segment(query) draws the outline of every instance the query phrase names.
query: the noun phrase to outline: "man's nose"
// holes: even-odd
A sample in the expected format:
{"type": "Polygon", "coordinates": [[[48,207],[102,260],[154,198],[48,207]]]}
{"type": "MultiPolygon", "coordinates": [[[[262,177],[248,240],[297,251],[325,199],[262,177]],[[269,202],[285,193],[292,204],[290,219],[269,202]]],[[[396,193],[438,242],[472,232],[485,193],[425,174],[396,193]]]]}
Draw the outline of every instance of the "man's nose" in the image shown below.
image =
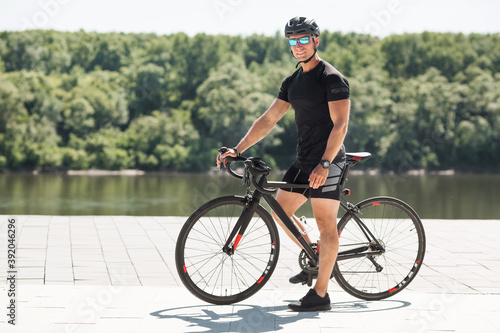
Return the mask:
{"type": "Polygon", "coordinates": [[[303,46],[299,41],[296,46],[296,49],[300,49],[299,50],[304,48],[304,44],[303,46]]]}

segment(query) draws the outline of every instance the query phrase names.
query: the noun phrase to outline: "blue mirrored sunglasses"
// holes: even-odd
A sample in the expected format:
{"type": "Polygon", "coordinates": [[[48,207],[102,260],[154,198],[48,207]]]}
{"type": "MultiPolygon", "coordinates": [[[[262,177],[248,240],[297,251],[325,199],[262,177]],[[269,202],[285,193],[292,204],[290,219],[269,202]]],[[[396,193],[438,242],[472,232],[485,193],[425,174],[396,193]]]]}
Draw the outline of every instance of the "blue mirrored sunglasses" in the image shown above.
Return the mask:
{"type": "Polygon", "coordinates": [[[307,37],[303,37],[296,39],[289,39],[288,41],[290,46],[296,46],[298,42],[302,45],[307,44],[310,42],[310,38],[314,37],[312,36],[305,36],[307,37]]]}

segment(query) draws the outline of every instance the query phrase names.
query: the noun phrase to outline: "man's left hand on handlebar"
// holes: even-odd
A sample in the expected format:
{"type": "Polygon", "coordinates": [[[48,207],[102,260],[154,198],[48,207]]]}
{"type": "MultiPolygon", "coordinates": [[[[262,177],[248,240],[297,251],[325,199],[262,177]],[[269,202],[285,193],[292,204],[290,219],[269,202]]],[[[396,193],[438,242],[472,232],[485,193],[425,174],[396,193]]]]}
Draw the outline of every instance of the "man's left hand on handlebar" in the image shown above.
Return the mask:
{"type": "Polygon", "coordinates": [[[216,160],[217,166],[217,168],[220,169],[221,167],[221,160],[223,163],[225,168],[226,166],[226,162],[225,158],[229,156],[233,157],[237,157],[238,155],[237,151],[235,149],[231,148],[227,148],[226,150],[227,151],[223,153],[219,152],[217,156],[217,162],[216,160]]]}

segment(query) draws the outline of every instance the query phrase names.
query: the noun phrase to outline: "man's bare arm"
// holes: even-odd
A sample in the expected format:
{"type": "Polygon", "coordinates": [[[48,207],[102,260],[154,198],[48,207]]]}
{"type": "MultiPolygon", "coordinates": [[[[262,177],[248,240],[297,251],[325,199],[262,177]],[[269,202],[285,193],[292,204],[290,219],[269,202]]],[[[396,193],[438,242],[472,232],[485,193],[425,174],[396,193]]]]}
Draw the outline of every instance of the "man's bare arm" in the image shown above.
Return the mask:
{"type": "Polygon", "coordinates": [[[328,141],[327,146],[323,155],[322,159],[332,161],[340,150],[344,141],[347,132],[348,126],[350,106],[350,99],[344,99],[337,101],[329,102],[330,115],[334,125],[334,127],[331,132],[328,141]]]}

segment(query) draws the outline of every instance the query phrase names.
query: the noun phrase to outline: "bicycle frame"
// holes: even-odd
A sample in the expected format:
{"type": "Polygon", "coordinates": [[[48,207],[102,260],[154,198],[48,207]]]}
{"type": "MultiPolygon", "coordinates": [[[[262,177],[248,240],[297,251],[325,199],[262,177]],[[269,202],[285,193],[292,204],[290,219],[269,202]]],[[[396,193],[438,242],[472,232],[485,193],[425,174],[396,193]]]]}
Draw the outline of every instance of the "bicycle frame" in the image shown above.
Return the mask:
{"type": "MultiPolygon", "coordinates": [[[[319,261],[318,254],[304,238],[291,219],[285,212],[281,206],[271,194],[261,192],[256,189],[251,195],[246,195],[249,202],[243,211],[222,250],[228,254],[233,254],[237,247],[257,207],[260,203],[261,198],[264,199],[294,237],[300,244],[315,266],[319,261]],[[230,246],[233,239],[235,239],[234,243],[230,246]]],[[[353,217],[361,230],[367,238],[368,243],[375,243],[378,250],[366,252],[371,248],[367,245],[363,246],[338,253],[337,260],[344,260],[362,257],[368,257],[381,254],[384,251],[382,246],[363,222],[356,214],[356,207],[349,203],[345,204],[340,202],[341,208],[353,217]]],[[[309,186],[307,185],[292,184],[281,182],[267,181],[266,177],[263,175],[259,181],[259,185],[266,184],[266,187],[277,188],[304,188],[309,186]]]]}
{"type": "Polygon", "coordinates": [[[375,251],[366,252],[371,246],[362,246],[358,248],[353,249],[339,252],[337,256],[337,261],[356,258],[366,256],[375,255],[379,255],[384,252],[384,248],[362,221],[355,213],[356,207],[350,203],[344,204],[341,200],[340,204],[341,208],[347,213],[351,215],[354,220],[369,242],[374,242],[379,250],[375,251]]]}

